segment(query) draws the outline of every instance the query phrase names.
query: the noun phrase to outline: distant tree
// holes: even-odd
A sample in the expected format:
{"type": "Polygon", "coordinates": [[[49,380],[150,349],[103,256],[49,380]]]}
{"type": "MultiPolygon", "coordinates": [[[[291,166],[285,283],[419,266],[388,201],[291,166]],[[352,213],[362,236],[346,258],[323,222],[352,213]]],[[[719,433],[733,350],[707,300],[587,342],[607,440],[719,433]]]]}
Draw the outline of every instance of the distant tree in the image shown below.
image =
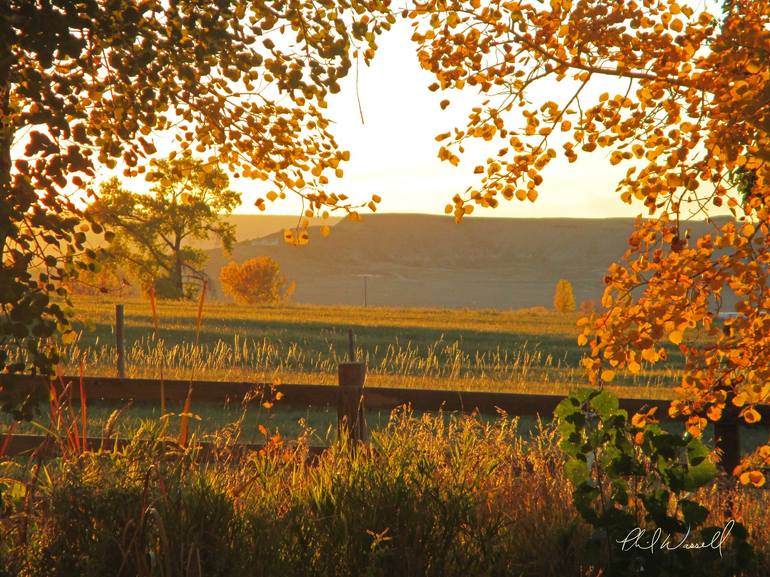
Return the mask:
{"type": "Polygon", "coordinates": [[[296,285],[293,281],[289,284],[286,278],[280,271],[279,264],[269,256],[261,256],[246,260],[241,264],[231,262],[223,267],[220,272],[220,280],[224,293],[232,297],[237,303],[246,304],[275,303],[288,300],[293,293],[296,285]]]}
{"type": "Polygon", "coordinates": [[[571,312],[575,311],[575,300],[571,283],[567,280],[561,278],[557,283],[554,298],[554,307],[556,311],[563,313],[571,312]]]}
{"type": "Polygon", "coordinates": [[[87,211],[94,220],[117,233],[111,245],[113,258],[133,269],[145,289],[153,287],[158,295],[169,298],[183,298],[191,290],[191,284],[197,287],[202,274],[201,269],[206,257],[204,252],[189,245],[190,240],[217,237],[226,251],[230,250],[235,239],[234,227],[222,219],[240,203],[240,194],[228,189],[229,179],[225,173],[189,156],[182,156],[153,162],[147,178],[156,183],[149,195],[126,191],[115,177],[102,185],[99,197],[87,211]]]}

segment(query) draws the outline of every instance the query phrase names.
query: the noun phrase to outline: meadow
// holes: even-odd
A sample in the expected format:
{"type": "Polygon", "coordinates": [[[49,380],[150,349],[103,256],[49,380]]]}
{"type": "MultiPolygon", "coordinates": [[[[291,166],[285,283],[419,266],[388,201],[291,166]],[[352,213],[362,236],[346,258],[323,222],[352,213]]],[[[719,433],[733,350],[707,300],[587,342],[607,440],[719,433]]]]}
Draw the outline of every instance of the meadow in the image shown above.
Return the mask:
{"type": "MultiPolygon", "coordinates": [[[[79,375],[81,361],[86,375],[115,376],[116,359],[114,328],[116,302],[125,304],[126,377],[312,384],[337,384],[337,363],[349,360],[348,330],[354,333],[356,358],[367,363],[367,386],[539,393],[564,395],[586,383],[579,363],[584,351],[576,344],[578,313],[562,314],[541,307],[516,310],[432,309],[299,305],[244,306],[214,301],[204,302],[199,333],[196,338],[197,302],[157,301],[155,316],[148,299],[120,299],[76,296],[78,340],[64,349],[62,371],[66,375],[79,375]]],[[[309,407],[305,410],[283,408],[278,402],[272,408],[229,406],[193,401],[194,428],[205,434],[244,416],[244,438],[251,441],[261,439],[260,426],[294,439],[305,426],[314,429],[313,444],[327,445],[335,434],[335,407],[309,407]]],[[[640,375],[619,375],[611,388],[621,397],[670,398],[677,375],[675,350],[667,366],[646,367],[640,375]]],[[[143,421],[161,417],[159,403],[137,402],[122,414],[120,425],[123,434],[130,434],[143,421]]],[[[92,430],[100,431],[118,405],[100,402],[88,408],[92,430]]],[[[378,428],[388,421],[388,414],[380,411],[367,412],[368,426],[378,428]]],[[[536,422],[532,418],[521,419],[528,431],[536,422]]],[[[181,404],[168,407],[172,415],[182,412],[181,404]]],[[[25,424],[21,430],[30,431],[35,428],[25,424]]]]}
{"type": "MultiPolygon", "coordinates": [[[[118,403],[95,402],[68,407],[65,396],[56,410],[41,406],[39,421],[18,426],[17,432],[47,432],[58,450],[56,459],[0,459],[0,497],[7,515],[0,515],[0,576],[138,575],[145,576],[440,575],[605,576],[607,549],[596,550],[595,534],[573,505],[573,488],[556,424],[549,419],[414,412],[408,409],[367,413],[370,443],[351,447],[337,433],[334,407],[283,408],[194,402],[191,408],[190,442],[181,441],[182,405],[176,402],[161,416],[159,402],[138,402],[126,410],[118,403]],[[90,435],[127,438],[127,447],[88,452],[72,434],[81,428],[90,435]],[[195,440],[204,440],[214,447],[213,459],[200,459],[195,440]],[[247,440],[265,443],[259,452],[246,452],[236,444],[247,440]],[[313,445],[329,447],[320,455],[310,452],[313,445]]],[[[348,359],[348,328],[356,333],[356,356],[368,364],[367,384],[409,387],[542,392],[565,395],[583,384],[574,314],[564,315],[540,309],[510,311],[403,309],[300,306],[243,307],[213,302],[205,304],[196,343],[197,307],[190,303],[160,302],[155,316],[148,302],[126,300],[127,376],[272,382],[335,383],[337,363],[348,359]]],[[[686,496],[707,508],[709,524],[720,526],[737,517],[749,530],[754,552],[745,575],[764,575],[770,568],[770,526],[765,522],[766,490],[737,487],[722,477],[686,496]]],[[[111,375],[115,372],[114,301],[94,298],[75,302],[81,314],[78,340],[67,347],[61,372],[111,375]]],[[[668,364],[633,377],[622,375],[612,390],[623,396],[668,398],[678,375],[676,355],[668,364]]],[[[731,540],[724,559],[706,555],[700,562],[704,576],[730,574],[738,550],[731,540]]],[[[759,441],[742,433],[745,450],[759,441]]]]}
{"type": "MultiPolygon", "coordinates": [[[[126,376],[157,377],[162,364],[165,377],[269,382],[335,384],[337,363],[348,359],[348,329],[354,331],[357,359],[367,363],[367,384],[384,386],[554,393],[560,394],[584,383],[584,373],[579,363],[585,351],[576,344],[578,313],[560,314],[541,307],[517,310],[431,309],[298,305],[245,306],[218,302],[205,302],[197,347],[196,338],[197,303],[160,301],[157,307],[157,339],[151,306],[145,299],[125,299],[126,376]]],[[[114,300],[80,296],[74,303],[79,313],[79,340],[64,351],[65,368],[71,373],[83,359],[89,375],[111,375],[115,372],[114,300]]],[[[677,379],[678,351],[671,349],[668,364],[645,368],[639,375],[618,375],[613,386],[623,396],[666,398],[677,379]]]]}

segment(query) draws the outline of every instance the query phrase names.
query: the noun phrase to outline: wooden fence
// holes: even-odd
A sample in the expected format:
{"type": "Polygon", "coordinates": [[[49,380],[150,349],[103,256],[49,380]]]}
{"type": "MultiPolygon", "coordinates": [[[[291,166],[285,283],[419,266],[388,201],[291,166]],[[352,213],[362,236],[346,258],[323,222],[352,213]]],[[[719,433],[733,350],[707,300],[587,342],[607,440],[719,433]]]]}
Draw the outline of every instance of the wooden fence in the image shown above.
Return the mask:
{"type": "MultiPolygon", "coordinates": [[[[365,440],[365,410],[390,410],[403,405],[410,405],[414,410],[476,411],[486,415],[502,411],[513,416],[539,416],[548,419],[563,396],[555,395],[403,388],[365,387],[365,366],[361,363],[340,363],[338,373],[338,385],[282,384],[278,387],[263,383],[173,380],[163,380],[166,401],[184,402],[191,385],[194,402],[240,403],[247,397],[258,403],[275,402],[282,407],[300,408],[336,406],[340,428],[344,427],[352,440],[365,440]]],[[[121,401],[160,401],[160,380],[104,377],[83,377],[83,388],[89,404],[98,400],[121,401]]],[[[729,471],[740,461],[739,424],[736,410],[726,410],[721,421],[715,424],[715,441],[722,454],[723,467],[729,471]]],[[[9,379],[9,385],[45,396],[49,385],[46,377],[16,376],[9,379]]],[[[660,400],[622,398],[619,405],[631,414],[643,408],[658,407],[658,415],[666,415],[668,401],[660,400]]],[[[28,435],[15,435],[7,439],[6,454],[19,454],[29,450],[41,442],[43,437],[28,435]]],[[[78,400],[80,393],[80,377],[64,377],[64,383],[70,382],[73,400],[78,400]]],[[[89,446],[94,447],[116,442],[96,438],[88,440],[89,446]]],[[[770,407],[763,406],[759,410],[765,420],[770,420],[770,407]]]]}

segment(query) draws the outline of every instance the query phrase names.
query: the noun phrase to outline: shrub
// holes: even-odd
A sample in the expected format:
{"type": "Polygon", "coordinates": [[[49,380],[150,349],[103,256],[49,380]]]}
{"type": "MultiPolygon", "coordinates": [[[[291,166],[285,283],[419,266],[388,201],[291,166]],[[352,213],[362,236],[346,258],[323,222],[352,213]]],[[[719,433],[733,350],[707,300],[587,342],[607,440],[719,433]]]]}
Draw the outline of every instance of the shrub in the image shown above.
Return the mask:
{"type": "Polygon", "coordinates": [[[585,315],[590,315],[596,313],[597,309],[596,301],[592,299],[586,299],[581,302],[579,308],[581,313],[585,315]]]}
{"type": "Polygon", "coordinates": [[[652,576],[737,575],[747,568],[752,555],[744,525],[731,519],[729,525],[718,525],[696,492],[709,485],[714,486],[717,470],[709,450],[701,440],[687,432],[683,434],[670,432],[660,427],[654,417],[655,409],[635,415],[629,423],[626,411],[619,409],[618,399],[605,391],[581,390],[561,402],[556,410],[561,438],[560,446],[566,454],[565,473],[574,486],[573,497],[576,508],[585,521],[594,528],[589,552],[596,556],[598,565],[605,567],[607,576],[648,575],[652,576]],[[720,547],[696,545],[718,543],[720,547]]]}
{"type": "Polygon", "coordinates": [[[224,293],[232,297],[237,303],[246,304],[272,303],[288,300],[294,291],[295,283],[287,284],[287,279],[281,273],[278,263],[269,256],[261,256],[246,260],[241,264],[232,262],[224,266],[220,272],[220,280],[224,293]]]}

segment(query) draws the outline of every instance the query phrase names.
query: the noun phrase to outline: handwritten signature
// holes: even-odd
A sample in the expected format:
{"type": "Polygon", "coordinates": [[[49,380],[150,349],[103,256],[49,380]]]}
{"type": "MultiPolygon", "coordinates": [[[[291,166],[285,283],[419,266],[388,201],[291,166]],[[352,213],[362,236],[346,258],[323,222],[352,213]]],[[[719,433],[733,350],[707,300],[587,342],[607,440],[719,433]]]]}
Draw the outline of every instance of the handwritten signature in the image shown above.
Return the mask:
{"type": "Polygon", "coordinates": [[[687,542],[691,532],[689,525],[683,537],[678,542],[672,542],[671,535],[665,533],[659,528],[655,529],[648,537],[648,529],[637,527],[631,530],[624,539],[615,540],[621,546],[621,550],[625,552],[634,548],[653,552],[657,546],[660,550],[693,549],[704,549],[708,548],[717,549],[722,558],[722,546],[732,531],[735,524],[735,520],[729,520],[721,530],[716,531],[709,541],[687,542]]]}

